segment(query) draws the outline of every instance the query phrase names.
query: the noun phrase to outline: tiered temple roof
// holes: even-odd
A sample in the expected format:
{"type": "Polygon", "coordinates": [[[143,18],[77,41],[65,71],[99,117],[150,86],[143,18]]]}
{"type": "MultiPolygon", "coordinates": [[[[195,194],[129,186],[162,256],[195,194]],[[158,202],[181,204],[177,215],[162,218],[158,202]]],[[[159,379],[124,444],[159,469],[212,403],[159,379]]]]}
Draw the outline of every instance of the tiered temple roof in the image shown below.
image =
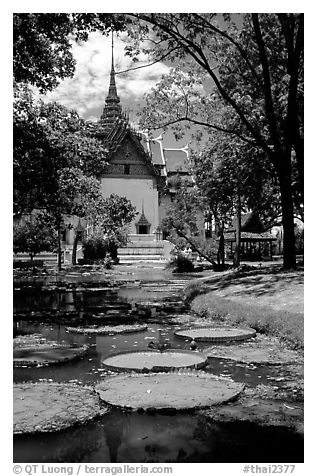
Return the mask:
{"type": "Polygon", "coordinates": [[[120,103],[120,99],[117,93],[115,78],[114,62],[113,49],[113,35],[112,37],[112,60],[110,76],[110,81],[108,94],[105,100],[105,105],[100,119],[100,123],[103,127],[106,132],[110,132],[115,124],[117,119],[122,117],[122,108],[120,103]]]}
{"type": "Polygon", "coordinates": [[[113,37],[112,39],[112,54],[109,89],[108,94],[105,100],[105,105],[99,122],[98,135],[104,142],[109,151],[109,157],[108,159],[111,163],[111,159],[123,143],[127,137],[150,167],[154,175],[164,177],[179,175],[189,175],[188,146],[178,149],[167,149],[163,147],[163,137],[162,133],[157,139],[150,139],[147,131],[139,133],[132,129],[127,117],[122,111],[122,107],[120,101],[117,91],[115,76],[113,48],[113,37]]]}

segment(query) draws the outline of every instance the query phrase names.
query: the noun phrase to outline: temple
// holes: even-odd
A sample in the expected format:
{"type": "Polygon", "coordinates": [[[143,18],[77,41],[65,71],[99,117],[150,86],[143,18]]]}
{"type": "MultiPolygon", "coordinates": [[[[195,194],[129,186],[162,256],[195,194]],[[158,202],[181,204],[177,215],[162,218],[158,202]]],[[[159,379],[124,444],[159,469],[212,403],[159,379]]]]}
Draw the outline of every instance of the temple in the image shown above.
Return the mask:
{"type": "Polygon", "coordinates": [[[109,152],[107,159],[108,164],[99,178],[101,185],[102,193],[105,198],[113,194],[126,197],[136,209],[138,214],[130,226],[129,239],[130,243],[127,249],[119,251],[122,261],[132,254],[137,258],[136,248],[141,248],[139,257],[166,256],[172,245],[164,239],[160,225],[172,200],[175,193],[173,186],[174,176],[189,177],[188,146],[178,149],[165,148],[163,134],[153,140],[149,136],[148,131],[137,131],[130,125],[127,117],[123,112],[117,90],[114,65],[113,48],[112,43],[112,57],[109,88],[103,111],[98,124],[98,136],[109,152]]]}
{"type": "MultiPolygon", "coordinates": [[[[102,194],[106,198],[113,194],[128,198],[138,213],[129,227],[129,240],[127,246],[118,250],[119,262],[168,260],[174,245],[168,241],[161,225],[176,194],[176,185],[180,180],[189,187],[194,185],[190,169],[188,145],[180,148],[165,148],[163,133],[155,138],[150,137],[148,130],[136,131],[131,125],[127,116],[123,111],[117,89],[112,40],[112,51],[109,87],[101,117],[97,123],[94,133],[103,143],[108,151],[107,164],[99,177],[102,194]]],[[[248,213],[241,218],[241,258],[249,260],[257,260],[266,257],[272,258],[276,238],[271,233],[265,232],[263,226],[253,213],[248,213]]],[[[71,262],[74,241],[78,240],[78,249],[77,258],[82,258],[82,239],[90,233],[93,227],[76,217],[68,217],[70,225],[62,231],[62,249],[65,263],[71,262]]],[[[224,230],[225,253],[226,259],[232,259],[236,241],[236,224],[233,219],[232,225],[224,230]]],[[[209,240],[214,232],[212,220],[202,212],[197,218],[200,238],[209,240]]]]}

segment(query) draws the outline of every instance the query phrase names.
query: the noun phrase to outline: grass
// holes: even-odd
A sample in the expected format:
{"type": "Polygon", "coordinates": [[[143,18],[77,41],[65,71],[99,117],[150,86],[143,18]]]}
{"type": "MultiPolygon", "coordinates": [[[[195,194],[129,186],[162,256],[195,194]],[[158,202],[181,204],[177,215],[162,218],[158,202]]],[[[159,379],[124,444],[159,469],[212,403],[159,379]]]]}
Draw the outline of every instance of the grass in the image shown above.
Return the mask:
{"type": "Polygon", "coordinates": [[[196,280],[189,285],[185,292],[187,301],[191,303],[191,309],[198,315],[205,318],[207,322],[218,321],[233,324],[249,326],[264,334],[276,336],[284,340],[290,347],[300,349],[304,347],[303,293],[303,271],[285,272],[276,268],[266,268],[243,273],[235,272],[218,274],[202,280],[196,280]]]}

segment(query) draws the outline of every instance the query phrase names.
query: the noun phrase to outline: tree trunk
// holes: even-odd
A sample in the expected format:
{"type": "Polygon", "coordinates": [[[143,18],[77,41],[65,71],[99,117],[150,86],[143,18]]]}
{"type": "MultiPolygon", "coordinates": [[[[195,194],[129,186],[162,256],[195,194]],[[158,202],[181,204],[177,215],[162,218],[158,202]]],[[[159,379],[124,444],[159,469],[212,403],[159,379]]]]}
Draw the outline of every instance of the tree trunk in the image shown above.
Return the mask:
{"type": "Polygon", "coordinates": [[[219,235],[219,245],[217,255],[217,261],[218,265],[220,265],[224,266],[225,264],[225,256],[224,243],[224,239],[223,228],[222,228],[219,235]]]}
{"type": "Polygon", "coordinates": [[[72,254],[72,265],[76,265],[77,263],[77,247],[79,239],[79,232],[76,231],[75,233],[73,245],[72,254]]]}
{"type": "Polygon", "coordinates": [[[196,246],[195,243],[182,232],[180,230],[176,229],[177,234],[181,237],[185,239],[189,244],[191,246],[192,250],[196,252],[202,257],[212,264],[213,266],[217,266],[217,263],[196,246]]]}
{"type": "Polygon", "coordinates": [[[238,191],[237,202],[237,223],[235,232],[236,238],[236,243],[233,261],[233,264],[234,268],[238,267],[240,264],[240,257],[241,237],[241,201],[240,194],[238,191]]]}
{"type": "Polygon", "coordinates": [[[283,267],[286,269],[295,269],[296,267],[295,235],[294,228],[294,221],[293,198],[291,184],[290,162],[287,158],[284,161],[284,165],[279,176],[281,196],[282,214],[283,236],[283,267]]]}
{"type": "Polygon", "coordinates": [[[58,241],[58,261],[57,263],[58,271],[61,271],[62,266],[61,259],[61,231],[59,226],[58,228],[58,235],[57,239],[58,241]]]}

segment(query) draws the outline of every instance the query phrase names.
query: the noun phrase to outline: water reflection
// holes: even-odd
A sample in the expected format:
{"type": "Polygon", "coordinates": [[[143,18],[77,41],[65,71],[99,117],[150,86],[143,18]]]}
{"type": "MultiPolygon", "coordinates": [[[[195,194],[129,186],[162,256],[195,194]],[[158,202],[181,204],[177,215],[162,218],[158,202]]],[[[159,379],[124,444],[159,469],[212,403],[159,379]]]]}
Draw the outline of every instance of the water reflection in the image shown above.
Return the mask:
{"type": "Polygon", "coordinates": [[[146,414],[128,413],[113,410],[101,419],[82,426],[54,434],[16,437],[14,447],[14,462],[55,462],[130,463],[203,462],[261,462],[302,461],[303,441],[299,436],[279,429],[275,430],[255,427],[244,423],[234,424],[207,424],[203,416],[183,414],[150,416],[146,414]]]}

